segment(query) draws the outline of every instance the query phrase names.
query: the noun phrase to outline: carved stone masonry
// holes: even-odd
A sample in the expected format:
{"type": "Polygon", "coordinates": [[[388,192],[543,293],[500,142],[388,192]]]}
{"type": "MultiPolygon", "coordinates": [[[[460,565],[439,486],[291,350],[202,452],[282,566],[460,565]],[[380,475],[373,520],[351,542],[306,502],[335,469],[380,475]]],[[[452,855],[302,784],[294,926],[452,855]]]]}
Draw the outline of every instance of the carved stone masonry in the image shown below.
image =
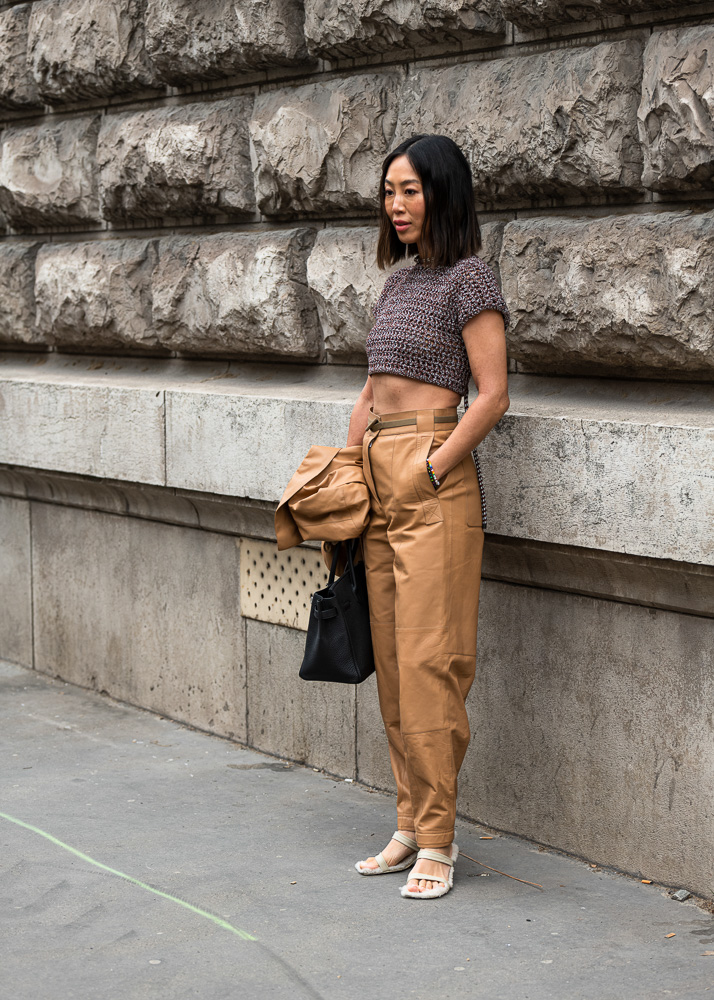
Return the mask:
{"type": "Polygon", "coordinates": [[[677,371],[711,378],[714,373],[714,338],[711,291],[714,286],[714,211],[627,215],[581,220],[558,218],[518,220],[505,225],[501,258],[503,290],[513,321],[509,334],[509,354],[531,370],[594,374],[606,369],[620,375],[677,371]]]}
{"type": "Polygon", "coordinates": [[[236,97],[231,99],[108,116],[103,119],[97,150],[100,194],[104,218],[115,220],[225,214],[245,218],[255,214],[255,200],[249,147],[248,122],[253,104],[253,97],[236,97]]]}

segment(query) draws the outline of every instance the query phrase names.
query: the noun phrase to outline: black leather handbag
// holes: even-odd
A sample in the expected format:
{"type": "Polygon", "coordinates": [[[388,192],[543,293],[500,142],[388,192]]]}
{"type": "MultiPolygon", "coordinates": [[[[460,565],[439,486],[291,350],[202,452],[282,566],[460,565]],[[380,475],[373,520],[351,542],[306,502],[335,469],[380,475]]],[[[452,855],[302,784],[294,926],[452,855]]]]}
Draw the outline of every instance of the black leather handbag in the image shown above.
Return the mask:
{"type": "Polygon", "coordinates": [[[365,566],[363,561],[355,564],[354,559],[359,542],[358,538],[335,544],[327,587],[313,593],[304,655],[299,674],[302,679],[355,684],[362,682],[375,671],[370,627],[365,566]],[[335,580],[338,557],[343,544],[347,548],[345,572],[335,580]]]}

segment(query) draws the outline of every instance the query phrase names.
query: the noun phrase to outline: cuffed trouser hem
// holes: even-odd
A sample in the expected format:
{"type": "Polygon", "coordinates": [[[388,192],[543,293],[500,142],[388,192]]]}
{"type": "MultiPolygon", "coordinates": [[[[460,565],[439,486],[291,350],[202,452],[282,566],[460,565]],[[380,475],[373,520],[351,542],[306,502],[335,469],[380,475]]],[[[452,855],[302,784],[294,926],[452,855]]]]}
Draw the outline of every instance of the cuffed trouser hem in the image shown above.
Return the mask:
{"type": "Polygon", "coordinates": [[[424,834],[416,833],[416,838],[419,848],[428,848],[432,849],[445,847],[453,843],[454,837],[454,829],[441,833],[436,833],[432,832],[428,834],[424,834]]]}
{"type": "Polygon", "coordinates": [[[397,829],[400,831],[415,831],[415,824],[413,816],[408,816],[408,817],[401,815],[398,811],[397,816],[397,829]]]}

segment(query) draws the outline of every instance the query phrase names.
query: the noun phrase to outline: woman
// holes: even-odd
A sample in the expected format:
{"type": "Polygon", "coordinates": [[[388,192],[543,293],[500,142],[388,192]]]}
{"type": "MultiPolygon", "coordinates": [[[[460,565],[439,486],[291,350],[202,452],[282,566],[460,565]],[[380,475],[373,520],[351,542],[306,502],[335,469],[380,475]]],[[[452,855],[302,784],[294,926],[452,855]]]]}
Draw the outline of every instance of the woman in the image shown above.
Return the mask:
{"type": "Polygon", "coordinates": [[[397,788],[397,832],[379,855],[356,863],[361,874],[382,874],[416,865],[400,894],[413,898],[434,898],[450,891],[458,848],[453,842],[458,772],[471,737],[464,703],[475,674],[476,635],[485,507],[472,453],[509,407],[505,332],[510,316],[491,269],[476,255],[481,245],[469,164],[458,146],[446,136],[419,134],[401,143],[384,161],[380,186],[380,229],[376,261],[380,268],[412,255],[415,263],[389,274],[374,309],[375,324],[367,337],[368,377],[351,415],[347,446],[362,443],[365,476],[371,492],[370,521],[362,537],[379,699],[397,788]],[[468,408],[468,379],[472,373],[479,398],[468,408]],[[457,424],[457,405],[464,395],[467,410],[457,424]]]}

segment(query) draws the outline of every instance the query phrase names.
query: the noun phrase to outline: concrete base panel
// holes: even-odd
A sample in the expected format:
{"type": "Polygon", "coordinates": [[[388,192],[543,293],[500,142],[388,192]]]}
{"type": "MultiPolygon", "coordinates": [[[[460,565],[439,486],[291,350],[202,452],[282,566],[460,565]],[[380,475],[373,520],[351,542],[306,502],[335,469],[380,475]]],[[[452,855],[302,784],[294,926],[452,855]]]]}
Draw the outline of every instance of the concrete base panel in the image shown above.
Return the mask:
{"type": "Polygon", "coordinates": [[[544,590],[484,581],[481,601],[477,676],[468,701],[473,738],[460,777],[459,812],[477,820],[627,871],[714,897],[714,876],[711,847],[714,759],[714,620],[544,590]]]}
{"type": "Polygon", "coordinates": [[[32,633],[31,554],[29,505],[21,500],[0,496],[0,655],[11,662],[31,667],[33,662],[32,633]]]}
{"type": "Polygon", "coordinates": [[[245,741],[246,696],[245,692],[244,623],[239,610],[239,553],[236,538],[148,521],[33,502],[33,572],[37,670],[98,690],[236,740],[245,741]]]}
{"type": "Polygon", "coordinates": [[[353,776],[355,767],[354,686],[303,681],[298,674],[304,651],[306,632],[264,622],[247,620],[248,672],[248,742],[259,749],[344,776],[353,776]]]}
{"type": "MultiPolygon", "coordinates": [[[[710,710],[714,697],[714,618],[485,578],[482,585],[477,674],[468,702],[473,739],[460,776],[458,811],[463,816],[638,875],[714,898],[714,873],[709,846],[714,800],[714,727],[710,710]]],[[[32,525],[32,605],[36,669],[262,749],[388,791],[394,789],[374,677],[356,687],[303,682],[298,676],[306,632],[239,616],[239,538],[207,530],[39,501],[5,498],[0,509],[5,540],[2,585],[19,627],[12,635],[0,628],[0,655],[21,662],[30,649],[29,509],[32,525]]]]}
{"type": "MultiPolygon", "coordinates": [[[[359,780],[372,787],[396,793],[396,786],[390,764],[388,744],[379,707],[375,674],[357,687],[357,763],[359,780]]],[[[394,807],[396,821],[396,801],[394,807]]]]}

